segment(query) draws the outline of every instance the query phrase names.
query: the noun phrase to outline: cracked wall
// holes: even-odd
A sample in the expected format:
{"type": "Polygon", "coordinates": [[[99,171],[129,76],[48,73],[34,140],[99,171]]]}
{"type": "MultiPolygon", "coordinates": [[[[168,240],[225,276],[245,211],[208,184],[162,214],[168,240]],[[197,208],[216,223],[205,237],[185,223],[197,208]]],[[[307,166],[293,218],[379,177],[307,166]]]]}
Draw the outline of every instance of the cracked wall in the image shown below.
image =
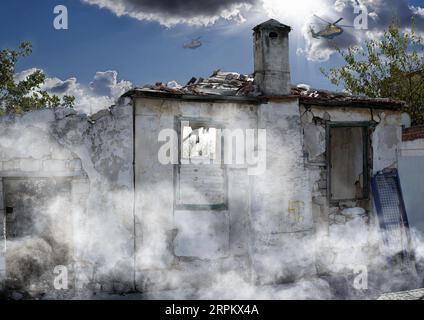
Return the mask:
{"type": "MultiPolygon", "coordinates": [[[[301,127],[297,99],[261,105],[237,103],[215,103],[145,99],[136,99],[136,197],[137,263],[137,288],[148,290],[153,288],[172,289],[188,286],[206,286],[211,284],[217,275],[237,271],[246,281],[256,283],[272,283],[291,280],[315,273],[313,257],[308,249],[292,254],[294,241],[302,246],[302,240],[313,233],[313,227],[307,178],[303,167],[301,127]],[[180,118],[221,123],[226,129],[267,129],[267,171],[262,175],[249,177],[246,165],[226,165],[228,185],[228,208],[221,210],[178,210],[174,204],[174,175],[176,168],[173,164],[164,165],[159,162],[157,154],[162,143],[157,141],[160,130],[174,128],[180,118]]],[[[201,197],[200,193],[193,189],[193,194],[201,197]]]]}
{"type": "Polygon", "coordinates": [[[129,100],[121,100],[119,105],[103,111],[91,117],[77,113],[71,109],[41,110],[20,115],[8,116],[0,118],[0,170],[2,197],[0,215],[4,218],[9,206],[14,205],[14,214],[9,214],[7,219],[1,219],[1,229],[12,232],[14,219],[22,225],[26,211],[29,221],[36,222],[37,230],[19,231],[15,239],[11,236],[7,243],[8,248],[0,257],[0,268],[2,284],[9,285],[11,279],[16,280],[14,286],[34,295],[44,293],[60,294],[53,289],[54,267],[60,265],[68,266],[70,289],[109,290],[127,291],[132,289],[134,239],[132,203],[133,195],[132,152],[132,107],[129,100]],[[31,265],[39,273],[17,267],[32,256],[31,265]],[[60,248],[68,254],[59,254],[60,248]],[[30,281],[32,276],[37,278],[36,282],[30,281]]]}
{"type": "MultiPolygon", "coordinates": [[[[62,198],[48,206],[41,202],[32,206],[36,212],[48,212],[41,234],[32,233],[33,241],[19,241],[18,255],[7,263],[7,255],[0,255],[0,274],[7,275],[7,265],[11,266],[31,252],[31,246],[36,245],[43,254],[53,258],[37,262],[46,272],[36,278],[44,279],[41,284],[33,288],[34,292],[48,291],[52,281],[52,267],[61,261],[69,267],[72,287],[77,292],[125,292],[134,289],[145,291],[211,286],[232,274],[245,284],[276,284],[335,273],[345,272],[349,263],[369,263],[370,254],[378,256],[375,222],[369,200],[328,203],[326,124],[330,122],[373,122],[370,138],[370,174],[397,164],[397,153],[400,141],[400,112],[348,108],[300,107],[297,99],[276,100],[265,104],[148,99],[139,98],[132,101],[123,98],[118,105],[89,117],[69,109],[45,110],[1,118],[0,161],[1,218],[5,217],[9,202],[21,204],[13,198],[11,190],[29,190],[36,183],[49,198],[62,198]],[[247,165],[233,164],[225,167],[227,207],[219,210],[201,210],[177,209],[174,199],[176,177],[174,164],[164,165],[158,161],[158,152],[163,143],[157,140],[161,129],[176,129],[181,118],[218,123],[229,129],[266,129],[267,170],[262,174],[249,177],[247,165]],[[54,254],[55,239],[67,249],[54,254]],[[43,187],[45,179],[63,182],[53,183],[43,187]]],[[[195,179],[200,186],[209,184],[210,176],[198,174],[193,170],[188,178],[195,179]]],[[[202,193],[193,189],[191,198],[202,198],[202,193]]],[[[35,197],[24,194],[29,201],[35,197]]]]}
{"type": "Polygon", "coordinates": [[[401,112],[372,109],[339,108],[335,107],[329,108],[314,106],[301,106],[302,122],[304,137],[305,166],[308,170],[312,195],[314,218],[318,234],[323,235],[323,246],[329,249],[321,251],[325,254],[317,256],[317,266],[320,274],[337,273],[347,269],[354,265],[363,264],[371,269],[380,263],[380,259],[379,248],[378,226],[376,221],[371,194],[368,199],[344,201],[329,201],[328,187],[329,181],[327,155],[328,123],[348,123],[353,126],[359,123],[369,123],[369,129],[368,168],[370,177],[377,172],[389,167],[397,167],[397,155],[401,145],[401,112]],[[357,235],[351,234],[354,229],[357,235]]]}

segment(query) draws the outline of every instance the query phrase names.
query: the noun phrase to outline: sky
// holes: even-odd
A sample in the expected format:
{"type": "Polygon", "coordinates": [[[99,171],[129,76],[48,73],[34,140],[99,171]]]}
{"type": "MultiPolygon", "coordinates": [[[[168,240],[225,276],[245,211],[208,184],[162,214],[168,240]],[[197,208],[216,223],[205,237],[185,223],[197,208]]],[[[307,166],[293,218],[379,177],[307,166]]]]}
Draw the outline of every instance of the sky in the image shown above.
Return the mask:
{"type": "Polygon", "coordinates": [[[412,15],[416,18],[417,31],[424,33],[424,0],[341,0],[90,0],[1,0],[0,5],[0,49],[16,47],[23,40],[33,43],[33,55],[18,63],[16,79],[22,79],[35,69],[42,69],[48,77],[44,88],[59,95],[72,94],[76,96],[78,105],[89,112],[107,105],[132,86],[139,86],[160,81],[165,83],[174,80],[183,85],[192,77],[207,77],[216,69],[251,74],[253,70],[252,27],[270,18],[276,19],[293,27],[290,37],[290,59],[293,84],[305,83],[316,88],[339,90],[344,88],[333,88],[320,72],[321,67],[328,68],[343,63],[326,40],[312,38],[309,31],[311,26],[318,30],[320,21],[313,14],[334,21],[343,16],[345,25],[353,25],[356,17],[364,11],[355,14],[355,6],[367,10],[368,30],[346,28],[345,33],[335,40],[340,47],[362,44],[364,40],[379,37],[395,14],[403,27],[409,27],[412,15]],[[68,30],[55,30],[53,22],[57,15],[53,11],[56,5],[64,5],[68,12],[68,30]],[[184,43],[201,36],[203,46],[195,50],[182,48],[184,43]]]}

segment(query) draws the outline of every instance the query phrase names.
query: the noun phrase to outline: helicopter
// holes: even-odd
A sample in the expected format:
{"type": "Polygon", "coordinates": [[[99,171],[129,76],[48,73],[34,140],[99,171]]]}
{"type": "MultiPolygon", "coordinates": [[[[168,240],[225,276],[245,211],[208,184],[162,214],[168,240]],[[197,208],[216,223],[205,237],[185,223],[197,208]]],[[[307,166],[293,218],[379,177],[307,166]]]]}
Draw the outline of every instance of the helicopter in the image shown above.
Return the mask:
{"type": "Polygon", "coordinates": [[[318,39],[322,38],[329,39],[331,40],[340,35],[344,32],[344,27],[353,27],[354,26],[338,25],[339,21],[340,22],[345,18],[341,18],[336,21],[332,23],[316,15],[313,15],[326,23],[326,27],[321,30],[317,32],[316,32],[312,26],[310,27],[310,31],[312,35],[313,38],[318,39]]]}
{"type": "Polygon", "coordinates": [[[202,46],[203,44],[201,40],[200,42],[201,37],[199,37],[195,39],[190,40],[192,41],[188,43],[185,43],[183,46],[184,49],[190,49],[194,50],[202,46]]]}

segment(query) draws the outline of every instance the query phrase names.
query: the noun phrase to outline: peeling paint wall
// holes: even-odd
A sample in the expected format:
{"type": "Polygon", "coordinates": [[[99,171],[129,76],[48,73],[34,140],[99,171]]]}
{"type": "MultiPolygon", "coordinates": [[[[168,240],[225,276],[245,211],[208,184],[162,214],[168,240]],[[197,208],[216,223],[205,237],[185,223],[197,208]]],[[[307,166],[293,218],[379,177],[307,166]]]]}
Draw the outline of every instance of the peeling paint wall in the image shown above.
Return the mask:
{"type": "MultiPolygon", "coordinates": [[[[285,281],[309,274],[314,274],[313,256],[306,250],[294,258],[292,244],[312,234],[313,226],[307,176],[303,164],[301,124],[297,99],[262,105],[254,105],[239,103],[220,103],[192,102],[146,99],[136,99],[136,186],[137,280],[138,289],[148,289],[153,282],[160,287],[177,288],[194,282],[196,286],[209,284],[217,269],[223,272],[238,270],[245,273],[250,282],[273,283],[277,281],[285,281]],[[227,165],[226,170],[228,185],[228,209],[211,211],[205,210],[177,210],[174,205],[174,176],[176,168],[173,164],[163,165],[158,161],[158,151],[163,142],[158,142],[159,131],[176,128],[181,118],[221,124],[228,129],[267,129],[267,171],[259,176],[248,176],[247,165],[227,165]],[[269,268],[269,259],[273,259],[273,269],[269,268]],[[305,268],[305,260],[309,262],[305,268]],[[299,269],[300,261],[303,267],[299,269]]],[[[194,195],[201,194],[193,190],[194,195]]]]}
{"type": "MultiPolygon", "coordinates": [[[[41,230],[59,225],[60,234],[50,231],[35,233],[17,243],[16,256],[0,255],[0,276],[7,276],[7,266],[18,265],[21,258],[28,256],[32,244],[51,257],[43,266],[42,282],[34,291],[46,290],[52,286],[52,268],[62,259],[69,268],[72,288],[81,291],[125,292],[134,289],[148,291],[213,285],[217,278],[234,272],[247,283],[270,284],[287,282],[345,270],[347,261],[368,263],[369,252],[378,252],[372,202],[368,200],[328,202],[327,127],[328,122],[370,123],[369,175],[388,167],[396,166],[401,137],[401,113],[378,110],[300,106],[296,98],[274,100],[264,104],[237,102],[204,102],[137,98],[132,101],[123,98],[118,105],[90,117],[67,109],[47,110],[0,118],[0,226],[3,230],[8,203],[22,203],[12,195],[18,191],[29,201],[38,201],[33,207],[36,212],[54,212],[41,230]],[[258,175],[249,175],[247,164],[228,164],[223,172],[226,205],[218,208],[181,209],[175,199],[179,178],[175,164],[162,165],[158,158],[159,150],[164,143],[157,140],[162,129],[178,129],[181,120],[210,122],[231,130],[266,129],[266,171],[258,175]],[[53,198],[63,197],[59,205],[45,209],[45,201],[29,192],[34,183],[41,188],[38,192],[53,198]],[[345,237],[348,248],[353,242],[363,250],[349,258],[350,249],[339,244],[345,237]],[[55,239],[66,248],[64,255],[54,254],[55,239]],[[63,182],[64,187],[53,188],[55,180],[63,182]],[[359,229],[362,238],[355,238],[359,229]],[[53,183],[45,185],[45,179],[53,183]]],[[[197,181],[192,190],[187,189],[184,202],[194,198],[192,205],[203,204],[206,200],[204,187],[222,185],[222,177],[214,177],[214,170],[200,172],[191,167],[184,181],[197,181]]]]}
{"type": "MultiPolygon", "coordinates": [[[[2,242],[2,249],[7,243],[8,249],[0,255],[0,279],[8,281],[15,276],[10,272],[21,273],[23,278],[33,271],[15,267],[33,255],[41,254],[33,262],[35,268],[42,268],[40,282],[31,289],[34,295],[40,292],[53,292],[54,266],[61,265],[68,266],[70,289],[82,290],[90,286],[90,290],[126,291],[132,289],[134,241],[133,220],[133,174],[132,168],[133,154],[132,107],[129,100],[122,100],[118,105],[89,118],[70,109],[42,110],[14,116],[0,117],[0,172],[2,196],[0,215],[3,219],[6,214],[5,204],[16,203],[16,215],[8,220],[1,219],[1,230],[10,229],[13,221],[22,222],[22,212],[27,212],[42,232],[31,232],[22,237],[2,242]],[[66,259],[55,253],[61,246],[67,249],[66,259]],[[66,182],[66,188],[54,187],[57,180],[66,182]],[[112,287],[119,282],[118,288],[112,287]],[[14,187],[16,181],[21,184],[14,187]]],[[[24,287],[28,279],[22,279],[21,283],[24,287]]]]}
{"type": "Polygon", "coordinates": [[[359,251],[354,251],[352,246],[351,256],[356,258],[356,264],[362,261],[364,265],[369,265],[370,252],[374,252],[376,257],[379,257],[377,226],[373,209],[372,194],[369,199],[348,201],[330,202],[328,193],[329,181],[327,155],[327,143],[328,131],[327,123],[348,123],[352,125],[369,122],[369,176],[388,167],[397,167],[397,155],[401,145],[401,113],[382,110],[377,110],[329,107],[300,106],[304,137],[305,166],[308,168],[313,205],[313,211],[317,232],[326,238],[323,245],[328,246],[328,254],[316,258],[319,273],[324,274],[332,270],[342,270],[350,265],[345,263],[352,259],[345,259],[344,266],[339,265],[337,251],[341,244],[332,242],[331,238],[337,238],[340,243],[345,234],[346,239],[351,239],[350,231],[356,223],[356,230],[363,230],[366,238],[359,241],[359,251]]]}
{"type": "Polygon", "coordinates": [[[55,115],[57,119],[52,126],[52,134],[59,143],[67,148],[81,159],[83,168],[89,181],[86,205],[81,207],[76,218],[76,222],[79,227],[82,223],[83,227],[76,229],[75,235],[77,250],[76,267],[81,279],[76,279],[76,286],[82,288],[88,284],[97,284],[96,290],[115,291],[124,291],[133,289],[134,222],[133,205],[134,194],[133,181],[133,128],[132,123],[133,113],[130,99],[122,99],[118,105],[88,118],[84,115],[79,115],[72,112],[55,115]]]}

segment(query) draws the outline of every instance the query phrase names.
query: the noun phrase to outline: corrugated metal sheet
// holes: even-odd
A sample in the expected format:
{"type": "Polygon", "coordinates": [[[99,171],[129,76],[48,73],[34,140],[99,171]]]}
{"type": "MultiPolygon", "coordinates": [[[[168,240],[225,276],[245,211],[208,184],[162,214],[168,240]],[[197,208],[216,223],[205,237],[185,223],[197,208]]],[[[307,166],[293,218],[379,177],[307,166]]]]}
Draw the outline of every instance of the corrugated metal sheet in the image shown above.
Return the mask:
{"type": "Polygon", "coordinates": [[[397,169],[391,169],[380,172],[373,177],[372,182],[372,190],[384,246],[384,252],[392,264],[399,262],[404,266],[412,267],[412,258],[410,240],[409,226],[397,169]]]}

